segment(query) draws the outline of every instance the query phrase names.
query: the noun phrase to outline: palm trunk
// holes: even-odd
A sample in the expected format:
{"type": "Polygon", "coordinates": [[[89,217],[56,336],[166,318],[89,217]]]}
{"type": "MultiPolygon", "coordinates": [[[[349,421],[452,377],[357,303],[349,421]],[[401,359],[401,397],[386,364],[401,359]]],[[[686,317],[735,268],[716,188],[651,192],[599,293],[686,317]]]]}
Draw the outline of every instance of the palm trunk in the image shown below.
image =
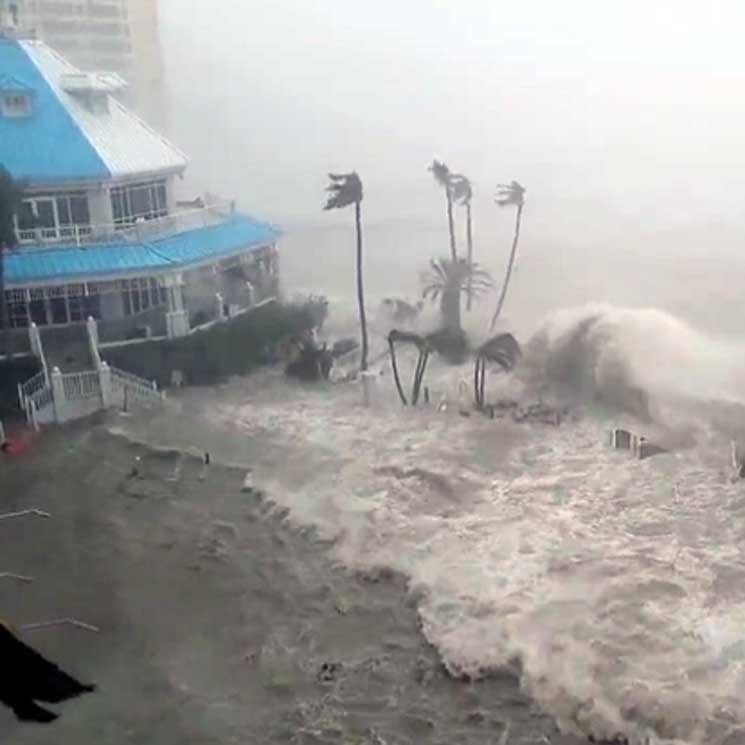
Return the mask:
{"type": "Polygon", "coordinates": [[[466,308],[469,312],[472,308],[473,294],[472,278],[473,258],[472,225],[471,205],[470,201],[466,203],[467,235],[467,258],[469,271],[469,275],[467,289],[467,303],[466,308]]]}
{"type": "Polygon", "coordinates": [[[450,280],[443,289],[440,303],[442,322],[444,328],[449,331],[454,332],[458,332],[462,330],[461,315],[461,288],[459,284],[450,280]]]}
{"type": "Polygon", "coordinates": [[[364,298],[362,254],[362,237],[361,214],[361,205],[359,201],[355,203],[355,221],[356,227],[357,249],[356,255],[357,261],[357,291],[362,341],[361,356],[361,370],[366,372],[368,365],[368,337],[364,298]]]}
{"type": "Polygon", "coordinates": [[[452,196],[449,187],[446,187],[447,209],[450,244],[451,258],[454,263],[457,258],[455,233],[453,211],[452,196]]]}
{"type": "Polygon", "coordinates": [[[521,218],[523,207],[521,203],[517,208],[515,229],[509,261],[505,278],[496,309],[491,321],[490,330],[493,331],[502,309],[511,277],[515,259],[520,233],[521,218]]]}

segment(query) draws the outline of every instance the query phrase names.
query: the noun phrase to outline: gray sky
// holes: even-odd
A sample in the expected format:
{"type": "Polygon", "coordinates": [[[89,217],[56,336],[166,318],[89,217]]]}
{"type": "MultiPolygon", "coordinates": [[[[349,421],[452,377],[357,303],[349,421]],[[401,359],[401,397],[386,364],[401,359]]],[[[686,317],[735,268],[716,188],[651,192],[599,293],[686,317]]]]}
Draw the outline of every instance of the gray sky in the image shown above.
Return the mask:
{"type": "Polygon", "coordinates": [[[244,208],[283,221],[318,217],[326,171],[356,168],[365,180],[367,218],[438,217],[441,199],[425,170],[434,155],[475,179],[479,207],[489,210],[495,182],[516,177],[528,185],[533,211],[551,224],[596,224],[601,233],[630,223],[650,232],[713,219],[732,224],[742,220],[745,191],[745,48],[742,44],[745,3],[672,1],[532,0],[510,3],[499,0],[377,0],[373,3],[354,0],[161,0],[162,29],[172,112],[172,136],[192,156],[192,181],[212,190],[238,196],[244,208]]]}

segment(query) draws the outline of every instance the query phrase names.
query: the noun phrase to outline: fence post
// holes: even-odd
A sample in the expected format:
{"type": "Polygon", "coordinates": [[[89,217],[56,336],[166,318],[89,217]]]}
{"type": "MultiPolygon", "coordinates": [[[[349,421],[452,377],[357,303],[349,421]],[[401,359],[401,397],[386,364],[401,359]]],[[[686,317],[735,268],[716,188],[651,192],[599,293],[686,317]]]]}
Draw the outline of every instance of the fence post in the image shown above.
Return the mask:
{"type": "Polygon", "coordinates": [[[59,368],[55,366],[52,371],[51,378],[51,383],[55,420],[59,423],[63,422],[65,418],[65,408],[66,400],[63,383],[62,374],[59,368]]]}
{"type": "Polygon", "coordinates": [[[102,403],[103,409],[107,409],[113,404],[113,396],[111,376],[111,369],[105,361],[102,361],[99,366],[98,370],[102,403]]]}
{"type": "Polygon", "coordinates": [[[19,405],[21,409],[24,409],[24,398],[21,385],[22,384],[18,383],[17,386],[18,391],[19,405]]]}
{"type": "Polygon", "coordinates": [[[222,294],[218,292],[215,296],[216,310],[216,318],[219,320],[225,320],[225,313],[224,300],[222,294]]]}

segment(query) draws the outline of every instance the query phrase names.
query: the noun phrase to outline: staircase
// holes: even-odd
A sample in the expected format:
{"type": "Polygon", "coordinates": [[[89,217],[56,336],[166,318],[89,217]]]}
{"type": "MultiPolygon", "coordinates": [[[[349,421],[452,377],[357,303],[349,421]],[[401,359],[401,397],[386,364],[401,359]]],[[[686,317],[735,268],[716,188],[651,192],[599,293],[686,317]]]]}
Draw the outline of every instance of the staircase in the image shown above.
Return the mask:
{"type": "Polygon", "coordinates": [[[43,368],[41,372],[18,387],[19,403],[30,423],[37,428],[39,424],[55,422],[59,423],[87,416],[97,411],[117,407],[127,410],[130,404],[144,404],[161,403],[165,396],[154,383],[109,366],[99,358],[97,326],[94,320],[90,318],[87,324],[39,329],[34,324],[30,330],[31,345],[43,368]]]}
{"type": "Polygon", "coordinates": [[[91,356],[91,351],[87,327],[85,323],[66,326],[41,328],[40,333],[47,369],[51,372],[56,366],[63,373],[72,373],[95,369],[96,366],[91,356]]]}

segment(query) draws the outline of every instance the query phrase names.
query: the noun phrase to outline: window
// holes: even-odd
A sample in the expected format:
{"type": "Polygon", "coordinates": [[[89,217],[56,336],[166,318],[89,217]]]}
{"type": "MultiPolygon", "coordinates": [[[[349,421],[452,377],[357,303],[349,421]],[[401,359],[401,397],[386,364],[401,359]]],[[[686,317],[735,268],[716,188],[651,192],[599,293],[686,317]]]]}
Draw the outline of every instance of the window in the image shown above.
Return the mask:
{"type": "Polygon", "coordinates": [[[31,100],[29,94],[21,92],[6,92],[0,94],[0,112],[3,116],[11,118],[23,118],[31,115],[31,100]]]}
{"type": "Polygon", "coordinates": [[[27,290],[7,290],[5,294],[8,323],[11,328],[23,328],[29,325],[27,290]]]}
{"type": "Polygon", "coordinates": [[[40,195],[28,198],[23,201],[17,215],[17,224],[20,241],[74,239],[79,235],[90,234],[90,215],[87,195],[81,192],[71,192],[58,195],[40,195]]]}
{"type": "Polygon", "coordinates": [[[131,184],[124,186],[116,187],[111,190],[111,199],[115,225],[122,227],[130,226],[139,219],[149,220],[167,216],[168,212],[165,180],[146,183],[131,184]]]}
{"type": "Polygon", "coordinates": [[[135,315],[148,309],[157,307],[166,303],[166,296],[164,288],[159,288],[157,280],[142,278],[141,279],[123,280],[121,283],[123,308],[125,316],[135,315]]]}

